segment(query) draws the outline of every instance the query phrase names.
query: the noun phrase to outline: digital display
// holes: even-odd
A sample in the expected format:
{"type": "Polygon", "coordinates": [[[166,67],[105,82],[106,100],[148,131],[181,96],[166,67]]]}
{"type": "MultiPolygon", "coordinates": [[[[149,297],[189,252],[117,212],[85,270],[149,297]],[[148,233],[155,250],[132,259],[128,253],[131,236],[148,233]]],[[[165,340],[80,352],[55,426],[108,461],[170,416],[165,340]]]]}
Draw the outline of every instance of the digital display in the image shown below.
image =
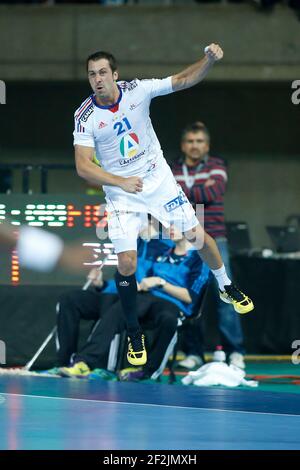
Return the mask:
{"type": "Polygon", "coordinates": [[[87,263],[80,273],[70,273],[58,268],[50,273],[40,273],[20,268],[16,249],[2,253],[0,268],[0,284],[25,285],[33,284],[54,285],[80,285],[84,283],[85,276],[89,271],[89,267],[97,266],[103,258],[107,256],[106,264],[107,268],[103,270],[104,278],[111,277],[117,263],[117,257],[114,252],[113,246],[108,238],[99,240],[96,231],[102,228],[102,233],[107,231],[107,216],[105,210],[105,202],[98,196],[59,194],[13,194],[0,196],[0,223],[5,221],[16,227],[16,233],[20,225],[29,225],[51,231],[61,237],[65,243],[77,241],[87,249],[87,260],[95,260],[87,263]]]}

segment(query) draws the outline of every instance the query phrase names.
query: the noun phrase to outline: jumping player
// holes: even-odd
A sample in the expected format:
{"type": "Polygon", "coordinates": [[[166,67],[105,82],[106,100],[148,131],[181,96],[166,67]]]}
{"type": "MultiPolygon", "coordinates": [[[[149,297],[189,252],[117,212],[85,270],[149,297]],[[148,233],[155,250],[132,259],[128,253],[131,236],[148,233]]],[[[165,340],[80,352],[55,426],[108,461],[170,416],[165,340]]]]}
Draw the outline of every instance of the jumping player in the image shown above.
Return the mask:
{"type": "Polygon", "coordinates": [[[116,61],[112,54],[101,51],[90,55],[87,60],[87,74],[93,94],[88,97],[75,112],[74,140],[76,168],[79,175],[93,185],[102,185],[106,195],[109,235],[118,256],[118,268],[115,279],[127,325],[128,337],[128,361],[133,365],[144,365],[147,360],[144,338],[137,319],[136,308],[137,286],[135,276],[137,257],[137,237],[149,213],[161,222],[164,227],[169,227],[173,223],[198,250],[203,261],[207,263],[217,280],[222,300],[233,305],[234,309],[240,313],[246,313],[254,308],[252,301],[232,284],[228,277],[221,257],[215,242],[204,230],[200,224],[191,205],[180,187],[176,182],[164,157],[158,140],[153,128],[149,114],[150,103],[153,98],[189,88],[200,82],[206,75],[212,65],[223,57],[223,51],[216,43],[207,47],[203,58],[180,73],[164,79],[118,81],[118,71],[116,61]]]}

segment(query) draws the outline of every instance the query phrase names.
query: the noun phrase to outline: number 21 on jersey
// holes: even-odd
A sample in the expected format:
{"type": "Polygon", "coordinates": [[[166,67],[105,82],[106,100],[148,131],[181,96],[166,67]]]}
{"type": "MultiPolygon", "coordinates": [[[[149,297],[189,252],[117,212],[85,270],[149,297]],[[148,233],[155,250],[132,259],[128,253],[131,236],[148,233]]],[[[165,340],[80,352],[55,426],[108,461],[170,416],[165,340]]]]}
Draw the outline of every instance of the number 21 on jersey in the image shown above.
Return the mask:
{"type": "Polygon", "coordinates": [[[128,130],[132,130],[130,129],[132,128],[127,118],[126,117],[119,121],[114,124],[114,129],[118,130],[117,131],[117,136],[118,136],[124,133],[128,130]]]}

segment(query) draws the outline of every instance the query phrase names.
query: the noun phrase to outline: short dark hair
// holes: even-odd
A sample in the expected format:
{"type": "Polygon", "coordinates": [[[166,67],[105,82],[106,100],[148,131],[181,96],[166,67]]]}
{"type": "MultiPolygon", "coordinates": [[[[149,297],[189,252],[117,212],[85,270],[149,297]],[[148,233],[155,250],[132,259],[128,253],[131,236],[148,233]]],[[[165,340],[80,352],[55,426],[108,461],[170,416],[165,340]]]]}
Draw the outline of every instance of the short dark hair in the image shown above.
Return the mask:
{"type": "Polygon", "coordinates": [[[117,62],[114,56],[110,53],[103,51],[98,51],[94,53],[90,55],[89,55],[86,61],[86,68],[88,72],[88,67],[89,61],[96,61],[102,59],[106,59],[109,63],[112,72],[115,72],[118,68],[117,62]]]}
{"type": "Polygon", "coordinates": [[[182,132],[181,139],[181,141],[184,141],[186,137],[187,134],[191,132],[194,133],[201,131],[205,134],[206,137],[208,142],[210,142],[210,135],[208,129],[204,123],[200,121],[197,121],[193,123],[186,126],[182,132]]]}

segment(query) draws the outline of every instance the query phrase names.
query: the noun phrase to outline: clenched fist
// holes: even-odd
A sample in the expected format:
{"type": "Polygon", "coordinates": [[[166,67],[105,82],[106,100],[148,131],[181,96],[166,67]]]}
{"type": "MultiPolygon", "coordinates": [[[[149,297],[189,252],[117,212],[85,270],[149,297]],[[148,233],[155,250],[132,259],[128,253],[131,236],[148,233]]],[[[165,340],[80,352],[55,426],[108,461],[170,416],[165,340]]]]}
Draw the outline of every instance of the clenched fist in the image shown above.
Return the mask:
{"type": "Polygon", "coordinates": [[[131,177],[123,178],[123,180],[121,184],[120,183],[120,188],[129,193],[134,193],[141,192],[143,189],[143,182],[142,178],[134,176],[131,177]]]}
{"type": "Polygon", "coordinates": [[[224,54],[223,51],[219,45],[213,43],[206,47],[205,47],[204,51],[209,60],[213,61],[217,61],[222,59],[224,54]]]}

